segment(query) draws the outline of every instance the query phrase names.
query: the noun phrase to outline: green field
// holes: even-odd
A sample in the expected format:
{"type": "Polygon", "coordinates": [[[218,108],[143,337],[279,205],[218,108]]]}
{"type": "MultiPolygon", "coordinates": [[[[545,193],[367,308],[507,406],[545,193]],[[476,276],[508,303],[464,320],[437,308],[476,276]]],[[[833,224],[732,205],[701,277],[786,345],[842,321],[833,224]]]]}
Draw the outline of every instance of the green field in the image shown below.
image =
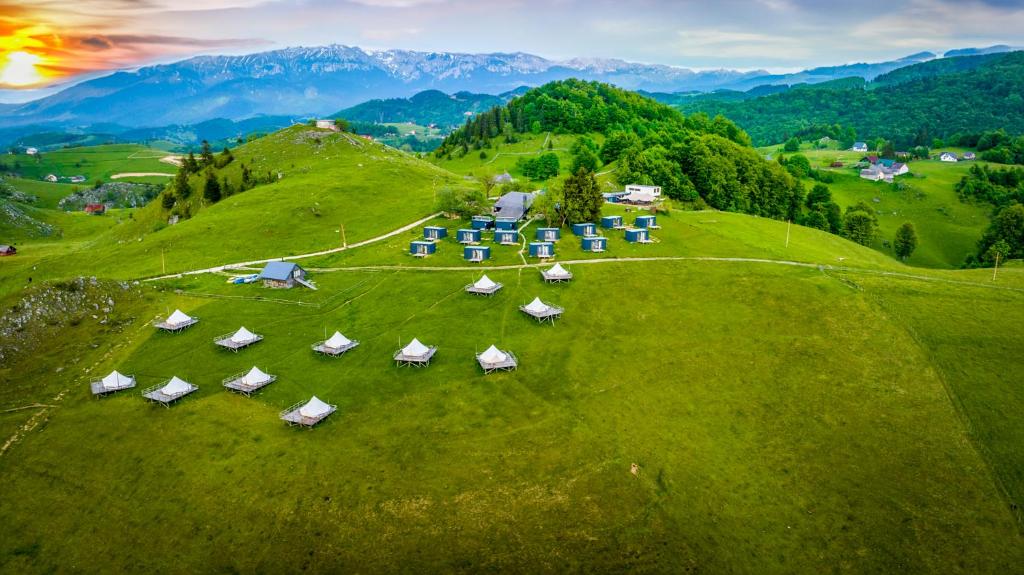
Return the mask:
{"type": "MultiPolygon", "coordinates": [[[[430,153],[424,158],[455,173],[479,176],[498,175],[507,172],[516,177],[522,177],[520,171],[516,169],[516,163],[522,158],[531,159],[549,151],[558,155],[562,173],[567,174],[572,163],[572,157],[568,150],[579,136],[570,134],[518,134],[519,141],[511,144],[501,143],[492,149],[470,150],[465,156],[457,157],[456,153],[451,160],[444,158],[436,158],[430,153]],[[479,158],[480,151],[486,152],[486,158],[479,158]],[[551,149],[547,148],[550,143],[551,149]]],[[[603,140],[603,134],[590,134],[591,138],[600,145],[603,140]]]]}
{"type": "MultiPolygon", "coordinates": [[[[18,173],[25,179],[34,180],[41,180],[51,173],[59,177],[86,176],[86,181],[81,185],[92,185],[96,180],[110,181],[111,176],[123,173],[159,173],[174,174],[176,167],[158,160],[168,155],[166,151],[135,144],[112,144],[64,149],[41,153],[41,159],[23,155],[7,157],[8,170],[18,173]]],[[[150,183],[166,183],[168,178],[124,178],[119,181],[150,183]]]]}
{"type": "MultiPolygon", "coordinates": [[[[1012,263],[993,283],[990,270],[928,270],[959,243],[907,264],[831,234],[743,214],[675,211],[661,216],[653,245],[629,245],[612,229],[606,254],[585,254],[567,229],[555,250],[576,277],[569,284],[544,285],[537,264],[514,247],[492,246],[492,260],[470,265],[451,236],[424,260],[408,255],[408,242],[421,236],[421,227],[354,249],[301,260],[319,289],[278,290],[226,283],[228,272],[96,287],[117,303],[108,311],[90,307],[70,322],[32,322],[17,333],[19,341],[44,343],[0,366],[0,572],[282,572],[490,572],[1011,573],[1024,561],[1023,365],[1024,267],[1012,263]],[[339,408],[313,431],[288,428],[278,418],[278,411],[315,394],[339,408]],[[146,404],[137,392],[176,374],[201,388],[169,409],[146,404]],[[256,365],[279,379],[251,399],[224,391],[220,380],[256,365]],[[89,398],[87,382],[114,369],[137,376],[140,389],[100,400],[89,398]],[[426,369],[396,368],[390,355],[413,337],[440,347],[434,363],[426,369]],[[515,352],[521,364],[516,372],[483,375],[473,356],[492,344],[515,352]],[[236,354],[216,349],[211,340],[244,324],[266,340],[236,354]],[[308,347],[338,329],[361,344],[342,358],[321,358],[308,347]],[[202,318],[198,325],[178,335],[159,334],[148,323],[177,308],[202,318]],[[539,325],[516,309],[536,296],[567,311],[555,326],[539,325]],[[484,272],[506,286],[493,298],[470,297],[462,288],[484,272]]],[[[44,293],[40,282],[82,275],[131,280],[161,273],[326,249],[339,245],[341,223],[351,245],[431,215],[434,190],[470,184],[461,177],[384,147],[297,127],[238,148],[235,162],[282,174],[279,180],[199,209],[191,219],[168,227],[158,205],[96,217],[68,213],[64,238],[26,240],[15,258],[0,258],[0,302],[5,310],[44,293]]],[[[831,186],[836,196],[879,193],[842,180],[831,186]]],[[[949,174],[924,169],[921,183],[938,183],[949,174]]],[[[65,297],[82,290],[69,283],[50,284],[65,297]]],[[[636,213],[606,205],[630,222],[636,213]]],[[[464,222],[435,219],[455,231],[464,222]]]]}

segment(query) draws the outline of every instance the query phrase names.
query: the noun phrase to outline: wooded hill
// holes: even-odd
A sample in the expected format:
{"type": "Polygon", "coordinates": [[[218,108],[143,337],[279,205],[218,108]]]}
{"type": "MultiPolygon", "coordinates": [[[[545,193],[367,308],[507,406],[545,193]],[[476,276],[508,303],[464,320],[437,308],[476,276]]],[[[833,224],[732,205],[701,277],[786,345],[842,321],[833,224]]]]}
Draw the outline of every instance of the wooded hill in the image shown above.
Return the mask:
{"type": "Polygon", "coordinates": [[[813,126],[840,124],[853,127],[860,139],[887,138],[900,146],[931,145],[933,138],[946,138],[958,133],[974,133],[1002,128],[1011,133],[1024,133],[1024,51],[1003,54],[948,58],[913,65],[880,76],[871,82],[845,80],[810,86],[797,86],[783,92],[738,101],[735,93],[692,97],[659,97],[670,101],[685,113],[703,112],[711,115],[724,114],[747,131],[758,146],[781,142],[813,126]]]}

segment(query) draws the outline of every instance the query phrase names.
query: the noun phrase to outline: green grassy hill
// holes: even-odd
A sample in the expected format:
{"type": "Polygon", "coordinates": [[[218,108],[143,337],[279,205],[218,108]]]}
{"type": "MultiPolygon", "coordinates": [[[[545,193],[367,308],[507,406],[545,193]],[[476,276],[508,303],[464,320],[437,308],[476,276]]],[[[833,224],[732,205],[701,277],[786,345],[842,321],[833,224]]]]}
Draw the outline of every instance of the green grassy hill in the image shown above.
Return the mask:
{"type": "MultiPolygon", "coordinates": [[[[225,571],[606,572],[611,571],[1004,573],[1024,561],[1024,467],[1020,349],[1024,346],[1024,266],[1010,265],[993,283],[990,270],[932,270],[906,265],[880,252],[819,231],[738,213],[676,211],[660,216],[653,245],[633,245],[611,230],[606,254],[586,254],[566,229],[555,258],[575,274],[570,284],[548,285],[518,247],[493,246],[491,261],[469,265],[452,237],[426,260],[407,254],[421,227],[361,247],[301,261],[320,289],[278,290],[226,283],[227,272],[149,282],[69,281],[76,275],[132,280],[159,272],[161,249],[171,271],[335,247],[341,222],[351,243],[386,233],[432,213],[433,189],[470,184],[456,175],[376,144],[298,126],[238,148],[226,174],[244,164],[283,173],[280,180],[197,209],[191,219],[166,227],[160,205],[93,218],[70,213],[86,227],[102,221],[110,230],[81,229],[79,240],[30,241],[18,256],[1,259],[0,364],[0,571],[225,571]],[[284,426],[277,412],[313,394],[338,406],[338,412],[311,432],[284,426]],[[145,403],[137,392],[173,375],[192,381],[201,389],[168,410],[145,403]],[[251,399],[225,392],[220,380],[256,365],[279,379],[251,399]],[[137,376],[139,389],[101,400],[89,398],[87,382],[114,369],[137,376]],[[396,368],[390,355],[413,336],[440,349],[426,369],[396,368]],[[492,343],[517,354],[518,371],[484,376],[473,357],[492,343]],[[337,329],[362,343],[340,359],[321,358],[308,347],[337,329]],[[216,349],[211,340],[244,324],[266,340],[236,354],[216,349]],[[198,325],[178,335],[158,334],[149,322],[177,308],[202,318],[198,325]],[[555,326],[539,325],[516,308],[536,296],[567,310],[555,326]],[[506,286],[493,298],[470,297],[462,288],[484,272],[506,286]]],[[[636,213],[606,205],[630,222],[636,213]]],[[[466,223],[437,219],[454,230],[466,223]]]]}
{"type": "MultiPolygon", "coordinates": [[[[51,174],[61,177],[85,176],[86,180],[84,185],[92,185],[96,180],[111,181],[111,176],[128,173],[156,173],[173,175],[176,166],[159,161],[168,155],[166,151],[135,144],[115,144],[63,149],[41,154],[40,158],[19,155],[5,160],[7,166],[6,170],[20,174],[23,178],[31,180],[41,180],[51,174]]],[[[167,183],[168,177],[127,177],[118,179],[125,181],[149,183],[167,183]]]]}

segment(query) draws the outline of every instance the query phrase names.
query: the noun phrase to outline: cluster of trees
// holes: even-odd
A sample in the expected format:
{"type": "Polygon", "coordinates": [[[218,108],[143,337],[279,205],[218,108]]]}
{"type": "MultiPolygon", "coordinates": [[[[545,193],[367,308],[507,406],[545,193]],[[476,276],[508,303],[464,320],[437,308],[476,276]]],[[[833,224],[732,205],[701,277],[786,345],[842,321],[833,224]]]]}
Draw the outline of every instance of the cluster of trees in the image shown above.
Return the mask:
{"type": "Polygon", "coordinates": [[[963,134],[956,134],[946,139],[944,143],[964,147],[976,148],[980,153],[980,158],[986,161],[1003,164],[1024,164],[1024,136],[1012,136],[1002,129],[982,132],[963,134]]]}
{"type": "Polygon", "coordinates": [[[187,202],[197,191],[207,203],[215,203],[224,198],[275,180],[272,174],[256,175],[245,163],[240,164],[240,179],[237,184],[221,171],[235,160],[230,148],[226,147],[215,155],[209,142],[204,140],[201,145],[199,157],[192,152],[184,158],[174,177],[161,196],[161,207],[169,210],[177,206],[176,214],[187,217],[191,214],[187,202]]]}
{"type": "Polygon", "coordinates": [[[520,159],[517,163],[517,168],[523,175],[532,180],[541,181],[549,179],[557,176],[560,170],[560,161],[557,155],[552,152],[547,152],[534,158],[526,159],[520,159]]]}
{"type": "MultiPolygon", "coordinates": [[[[802,225],[839,235],[865,246],[869,245],[878,237],[878,221],[876,211],[868,204],[863,201],[848,207],[844,212],[834,200],[828,187],[821,183],[816,183],[807,195],[805,202],[806,211],[796,220],[802,225]]],[[[893,246],[896,256],[905,260],[916,250],[918,243],[916,230],[912,223],[906,222],[897,231],[893,241],[893,246]]]]}
{"type": "Polygon", "coordinates": [[[962,201],[976,201],[988,203],[1001,208],[1011,203],[1024,203],[1024,169],[1020,168],[994,169],[980,164],[974,164],[955,186],[955,190],[962,201]]]}
{"type": "Polygon", "coordinates": [[[994,169],[981,165],[974,165],[956,185],[957,195],[964,201],[975,201],[988,203],[994,206],[993,219],[979,241],[977,252],[966,259],[965,266],[970,267],[991,265],[1009,258],[1024,258],[1024,168],[1004,168],[994,169]]]}
{"type": "Polygon", "coordinates": [[[725,115],[746,128],[758,145],[768,145],[786,140],[816,126],[840,124],[862,134],[874,134],[895,142],[898,147],[906,149],[916,145],[931,145],[935,138],[947,138],[954,134],[1003,128],[1012,134],[1024,133],[1024,53],[1016,52],[989,57],[944,59],[952,62],[944,67],[928,62],[898,70],[880,77],[866,85],[827,86],[819,85],[796,87],[781,93],[738,101],[710,97],[681,100],[679,106],[685,113],[700,112],[725,115]]]}

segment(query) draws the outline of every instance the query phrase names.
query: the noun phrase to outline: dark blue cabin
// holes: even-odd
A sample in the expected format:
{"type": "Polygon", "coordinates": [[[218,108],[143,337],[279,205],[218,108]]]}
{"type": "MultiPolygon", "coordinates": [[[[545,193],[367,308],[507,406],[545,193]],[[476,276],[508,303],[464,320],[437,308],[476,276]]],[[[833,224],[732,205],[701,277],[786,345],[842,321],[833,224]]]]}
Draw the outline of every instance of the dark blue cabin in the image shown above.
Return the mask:
{"type": "Polygon", "coordinates": [[[647,229],[643,228],[637,228],[635,229],[627,229],[625,232],[625,238],[627,242],[636,243],[645,243],[649,241],[649,234],[647,229]]]}
{"type": "Polygon", "coordinates": [[[607,246],[607,238],[600,236],[587,236],[582,238],[581,243],[582,248],[584,251],[595,252],[602,252],[606,250],[607,246]]]}
{"type": "Polygon", "coordinates": [[[560,228],[545,228],[537,228],[536,233],[536,240],[544,242],[550,242],[560,240],[560,228]]]}
{"type": "Polygon", "coordinates": [[[591,223],[576,223],[572,225],[572,231],[574,235],[579,236],[591,236],[596,235],[596,228],[595,224],[591,223]]]}
{"type": "Polygon", "coordinates": [[[473,262],[479,262],[490,258],[490,246],[464,246],[464,259],[473,262]]]}
{"type": "Polygon", "coordinates": [[[472,216],[472,229],[479,230],[484,230],[492,228],[494,225],[494,219],[489,216],[472,216]]]}
{"type": "Polygon", "coordinates": [[[616,215],[606,216],[602,217],[601,222],[602,227],[606,229],[611,229],[618,228],[622,227],[623,223],[622,216],[616,215]]]}
{"type": "Polygon", "coordinates": [[[543,258],[548,257],[552,257],[555,255],[554,244],[550,242],[531,242],[529,245],[529,255],[532,257],[539,257],[543,258]]]}
{"type": "Polygon", "coordinates": [[[653,228],[657,227],[656,221],[656,217],[652,215],[647,215],[643,216],[637,216],[634,223],[635,227],[642,228],[653,228]]]}
{"type": "Polygon", "coordinates": [[[439,240],[448,236],[448,232],[447,228],[438,226],[426,226],[423,231],[423,235],[424,239],[433,240],[439,240]]]}
{"type": "Polygon", "coordinates": [[[457,232],[457,241],[461,243],[479,243],[481,238],[481,231],[477,229],[459,229],[457,232]]]}
{"type": "Polygon", "coordinates": [[[515,218],[498,217],[495,222],[496,230],[508,231],[509,230],[516,230],[518,222],[515,218]]]}
{"type": "Polygon", "coordinates": [[[494,235],[494,242],[505,245],[513,245],[518,244],[518,232],[514,230],[497,230],[494,235]]]}
{"type": "Polygon", "coordinates": [[[410,243],[410,253],[419,257],[424,257],[436,252],[436,244],[431,241],[419,240],[415,240],[410,243]]]}

